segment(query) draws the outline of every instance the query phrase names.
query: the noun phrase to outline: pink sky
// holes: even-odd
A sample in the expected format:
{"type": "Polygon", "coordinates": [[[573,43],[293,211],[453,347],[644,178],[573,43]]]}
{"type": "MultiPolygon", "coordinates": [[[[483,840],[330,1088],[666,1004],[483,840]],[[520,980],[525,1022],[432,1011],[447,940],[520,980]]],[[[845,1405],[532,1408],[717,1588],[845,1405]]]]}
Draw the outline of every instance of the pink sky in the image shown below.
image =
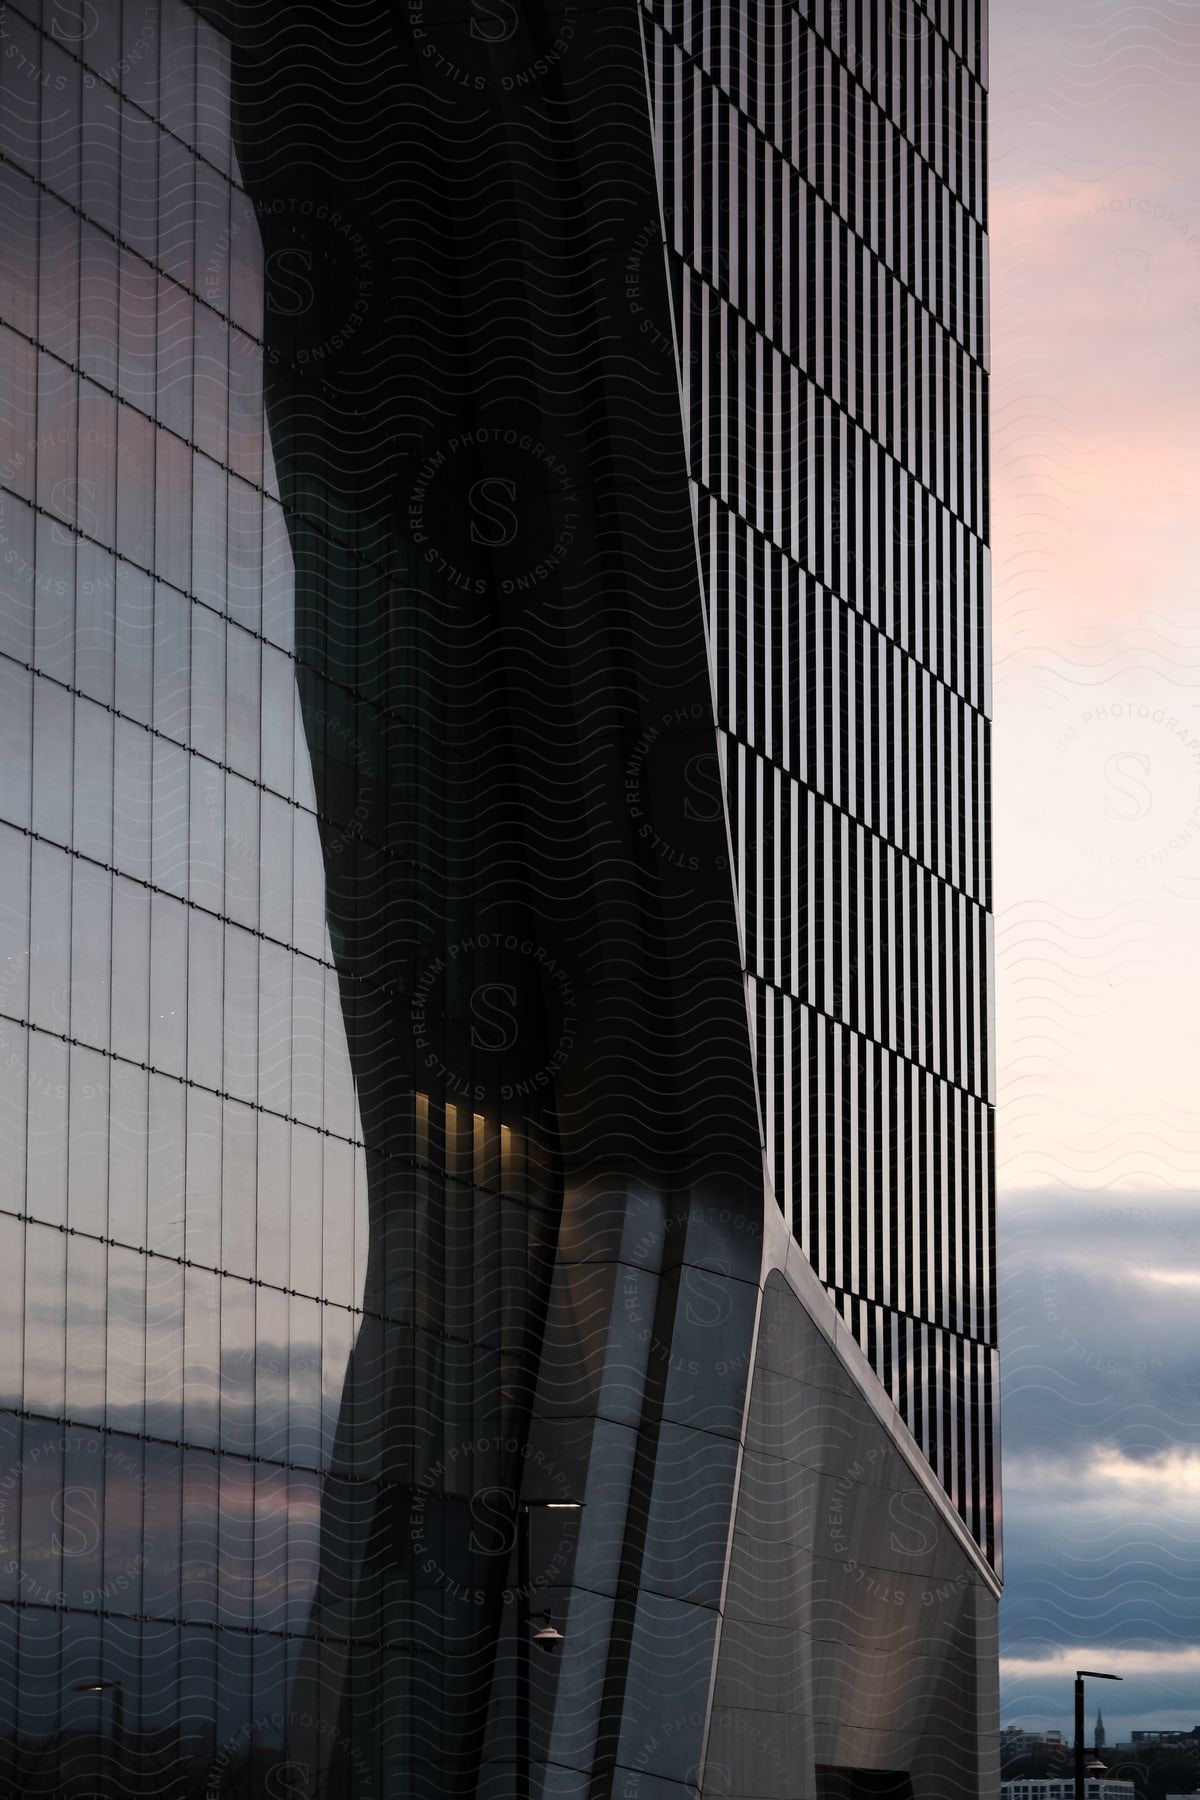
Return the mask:
{"type": "Polygon", "coordinates": [[[1197,1026],[1200,1021],[1200,9],[1190,0],[1144,5],[1088,0],[992,0],[992,188],[991,192],[998,1043],[1002,1187],[1200,1186],[1197,1026]]]}

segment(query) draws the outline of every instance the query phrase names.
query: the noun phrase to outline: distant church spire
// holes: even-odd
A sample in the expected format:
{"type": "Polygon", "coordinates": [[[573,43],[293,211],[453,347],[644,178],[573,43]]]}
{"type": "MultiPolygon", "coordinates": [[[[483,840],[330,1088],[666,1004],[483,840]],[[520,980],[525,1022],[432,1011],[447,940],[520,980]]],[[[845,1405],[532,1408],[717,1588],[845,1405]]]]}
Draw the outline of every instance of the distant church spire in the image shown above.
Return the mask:
{"type": "Polygon", "coordinates": [[[1105,1747],[1106,1737],[1101,1710],[1098,1709],[1096,1721],[1094,1747],[1097,1752],[1105,1747]]]}

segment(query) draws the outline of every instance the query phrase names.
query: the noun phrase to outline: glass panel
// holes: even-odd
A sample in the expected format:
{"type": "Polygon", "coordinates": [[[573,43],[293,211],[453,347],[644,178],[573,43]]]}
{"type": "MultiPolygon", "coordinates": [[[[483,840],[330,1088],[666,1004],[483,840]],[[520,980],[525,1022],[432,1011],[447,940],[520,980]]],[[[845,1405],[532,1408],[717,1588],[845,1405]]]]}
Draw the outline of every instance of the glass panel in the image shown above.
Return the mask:
{"type": "Polygon", "coordinates": [[[159,0],[140,0],[124,7],[122,19],[122,53],[118,70],[119,84],[123,93],[154,118],[159,117],[159,61],[161,32],[159,0]]]}
{"type": "Polygon", "coordinates": [[[36,499],[40,507],[71,524],[75,523],[77,490],[76,446],[78,429],[77,396],[78,376],[50,355],[43,353],[37,357],[37,432],[35,446],[31,434],[25,433],[25,445],[16,455],[28,456],[31,450],[36,453],[36,499]]]}
{"type": "Polygon", "coordinates": [[[328,1467],[332,1459],[336,1436],[342,1411],[349,1360],[354,1340],[356,1321],[350,1312],[328,1306],[321,1309],[322,1341],[322,1465],[328,1467]]]}
{"type": "MultiPolygon", "coordinates": [[[[165,580],[182,590],[192,588],[192,502],[191,485],[192,455],[187,446],[169,432],[159,430],[156,446],[155,543],[155,571],[165,580]]],[[[190,419],[185,429],[190,430],[190,419]]]]}
{"type": "MultiPolygon", "coordinates": [[[[33,676],[25,669],[5,659],[0,661],[0,815],[18,825],[29,826],[31,814],[31,783],[33,708],[33,676]]],[[[4,979],[4,965],[0,963],[0,984],[4,979]]],[[[0,1008],[5,1005],[0,996],[0,1008]]]]}
{"type": "Polygon", "coordinates": [[[154,588],[149,576],[120,562],[116,568],[115,607],[115,704],[118,711],[146,725],[152,722],[154,616],[154,588]]]}
{"type": "MultiPolygon", "coordinates": [[[[86,1045],[107,1046],[109,1039],[109,1007],[112,874],[83,860],[73,860],[72,945],[70,991],[70,1036],[86,1045]]],[[[106,1077],[102,1073],[92,1078],[103,1083],[106,1077]]],[[[74,1115],[71,1128],[75,1134],[74,1115]]]]}
{"type": "MultiPolygon", "coordinates": [[[[31,507],[0,487],[0,652],[26,663],[33,661],[35,517],[31,507]]],[[[5,401],[0,394],[0,434],[3,430],[5,401]]],[[[0,469],[3,465],[3,453],[0,449],[0,469]]]]}
{"type": "MultiPolygon", "coordinates": [[[[324,968],[306,957],[296,956],[293,960],[292,1016],[293,1028],[292,1073],[292,1106],[297,1117],[318,1128],[323,1122],[324,968]]],[[[303,1290],[313,1293],[320,1292],[315,1285],[303,1290]]],[[[319,1193],[319,1160],[317,1182],[319,1193]]]]}
{"type": "Polygon", "coordinates": [[[113,1428],[140,1434],[144,1430],[146,1373],[146,1298],[147,1283],[146,1260],[135,1251],[114,1245],[109,1251],[108,1267],[107,1344],[107,1423],[113,1428]]]}
{"type": "MultiPolygon", "coordinates": [[[[254,1470],[254,1532],[253,1591],[255,1628],[260,1631],[281,1631],[286,1623],[288,1590],[287,1583],[288,1481],[286,1470],[259,1467],[254,1470]]],[[[255,1712],[259,1711],[260,1678],[264,1673],[255,1660],[255,1712]]],[[[267,1649],[266,1645],[255,1645],[256,1651],[267,1649]]]]}
{"type": "Polygon", "coordinates": [[[221,614],[226,608],[226,589],[227,477],[224,470],[197,452],[193,460],[193,477],[192,591],[209,607],[221,614]]]}
{"type": "Polygon", "coordinates": [[[6,327],[0,327],[0,475],[5,487],[27,500],[35,498],[37,421],[37,356],[34,348],[6,327]]]}
{"type": "Polygon", "coordinates": [[[154,674],[154,725],[156,730],[184,744],[189,743],[190,694],[190,609],[187,601],[171,588],[159,584],[155,591],[154,674]]]}
{"type": "MultiPolygon", "coordinates": [[[[37,268],[33,252],[38,240],[38,193],[31,179],[10,164],[0,165],[0,232],[7,247],[5,257],[0,260],[0,319],[28,337],[34,336],[37,317],[37,268]]],[[[57,205],[47,196],[42,204],[54,210],[57,205]]],[[[0,457],[0,469],[8,465],[0,457]]]]}
{"type": "Polygon", "coordinates": [[[149,418],[154,414],[156,400],[157,316],[158,277],[148,262],[122,248],[119,258],[120,282],[119,309],[119,396],[149,418]]]}
{"type": "Polygon", "coordinates": [[[235,476],[229,480],[228,603],[230,616],[253,631],[258,631],[261,619],[262,555],[262,496],[257,490],[235,476]]]}
{"type": "Polygon", "coordinates": [[[290,1300],[289,1354],[289,1456],[293,1463],[314,1468],[320,1466],[322,1450],[321,1365],[321,1309],[317,1301],[293,1295],[290,1300]]]}
{"type": "Polygon", "coordinates": [[[117,548],[120,555],[147,569],[155,567],[154,531],[155,511],[154,463],[156,432],[150,421],[128,406],[122,406],[118,413],[118,463],[117,548]]]}
{"type": "MultiPolygon", "coordinates": [[[[119,232],[121,106],[118,96],[103,82],[93,82],[83,87],[83,140],[87,147],[82,166],[82,208],[86,216],[116,238],[119,232]]],[[[116,21],[111,8],[95,8],[98,26],[111,27],[116,21]]],[[[85,58],[94,47],[100,30],[92,34],[85,34],[85,58]]],[[[110,67],[117,59],[119,52],[107,63],[110,67]]]]}
{"type": "Polygon", "coordinates": [[[263,590],[262,607],[263,633],[268,640],[289,654],[294,650],[295,578],[294,560],[288,528],[282,509],[277,500],[267,499],[264,503],[263,528],[263,590]]]}
{"type": "Polygon", "coordinates": [[[74,849],[106,865],[112,861],[113,839],[113,715],[91,701],[78,699],[75,706],[74,849]]]}
{"type": "Polygon", "coordinates": [[[260,797],[258,789],[230,774],[225,781],[225,909],[229,916],[250,929],[256,929],[258,922],[258,862],[260,851],[260,834],[259,823],[260,797]]]}
{"type": "Polygon", "coordinates": [[[147,1430],[167,1440],[178,1440],[183,1430],[182,1385],[184,1334],[184,1273],[181,1267],[159,1257],[150,1257],[146,1263],[146,1414],[147,1430]]]}
{"type": "Polygon", "coordinates": [[[36,523],[36,577],[37,591],[34,662],[39,669],[70,685],[74,680],[75,586],[75,538],[73,533],[51,519],[39,518],[36,523]]]}
{"type": "MultiPolygon", "coordinates": [[[[135,107],[126,104],[122,109],[121,174],[121,238],[148,263],[153,262],[157,253],[158,151],[160,131],[152,121],[143,117],[135,107]]],[[[126,10],[130,19],[149,9],[134,5],[126,10]]]]}
{"type": "MultiPolygon", "coordinates": [[[[197,446],[218,463],[226,461],[229,372],[228,326],[208,306],[198,305],[194,313],[194,384],[193,391],[194,435],[197,446]]],[[[197,275],[202,281],[204,274],[203,265],[198,265],[197,275]]]]}
{"type": "MultiPolygon", "coordinates": [[[[190,1443],[216,1446],[218,1429],[220,1336],[220,1301],[219,1276],[205,1269],[190,1267],[185,1272],[184,1401],[184,1434],[190,1443]]],[[[214,1554],[204,1579],[206,1588],[212,1581],[214,1554]]],[[[185,1497],[185,1533],[188,1522],[185,1497]]]]}
{"type": "MultiPolygon", "coordinates": [[[[218,1458],[196,1451],[184,1451],[184,1520],[182,1524],[182,1563],[180,1569],[184,1618],[211,1620],[216,1617],[216,1550],[218,1543],[218,1458]]],[[[209,1722],[210,1710],[206,1707],[202,1718],[209,1722]]]]}
{"type": "Polygon", "coordinates": [[[187,971],[187,913],[181,903],[156,893],[151,904],[150,1058],[152,1066],[161,1071],[182,1077],[186,1065],[187,971]]]}
{"type": "Polygon", "coordinates": [[[255,1292],[249,1283],[226,1277],[221,1284],[221,1444],[227,1450],[248,1456],[253,1450],[254,1422],[255,1292]]]}
{"type": "MultiPolygon", "coordinates": [[[[179,1563],[182,1453],[172,1444],[145,1444],[145,1485],[142,1557],[142,1605],[147,1616],[173,1619],[178,1615],[180,1578],[179,1563]]],[[[172,1726],[177,1697],[170,1689],[163,1697],[162,1727],[172,1726]]],[[[148,1396],[148,1426],[151,1421],[148,1396]]]]}
{"type": "MultiPolygon", "coordinates": [[[[20,1471],[22,1422],[9,1414],[0,1412],[0,1481],[5,1499],[0,1511],[0,1596],[7,1602],[17,1597],[21,1575],[19,1555],[20,1544],[16,1486],[20,1471]]],[[[0,1731],[10,1735],[16,1725],[15,1690],[15,1673],[17,1665],[16,1612],[11,1605],[0,1606],[0,1731]]],[[[19,1371],[20,1348],[17,1344],[17,1362],[19,1371]]],[[[11,1378],[11,1373],[3,1377],[6,1382],[11,1378]]]]}
{"type": "MultiPolygon", "coordinates": [[[[257,1098],[258,1027],[258,945],[255,937],[228,924],[225,929],[225,972],[223,1085],[229,1092],[249,1102],[257,1098]]],[[[250,1274],[252,1267],[226,1263],[228,1267],[250,1274]]]]}
{"type": "Polygon", "coordinates": [[[152,800],[153,810],[152,852],[155,884],[185,897],[188,891],[189,853],[189,757],[185,751],[162,739],[154,739],[152,747],[153,784],[152,800]]]}
{"type": "Polygon", "coordinates": [[[116,542],[117,403],[111,396],[95,383],[85,380],[80,383],[79,404],[79,450],[77,512],[66,510],[64,516],[71,518],[88,537],[111,549],[116,542]]]}
{"type": "Polygon", "coordinates": [[[27,1036],[29,1113],[27,1143],[28,1195],[27,1209],[34,1218],[65,1226],[67,1202],[67,1111],[69,1056],[68,1046],[61,1040],[33,1030],[27,1036]]]}
{"type": "Polygon", "coordinates": [[[113,861],[117,867],[141,882],[149,880],[151,872],[151,782],[153,741],[143,728],[116,719],[114,736],[113,861]]]}
{"type": "MultiPolygon", "coordinates": [[[[79,540],[76,550],[76,686],[105,706],[112,705],[115,677],[114,668],[115,561],[108,552],[85,540],[79,540]]],[[[81,483],[81,512],[86,507],[81,483]]]]}
{"type": "Polygon", "coordinates": [[[255,1275],[257,1115],[248,1107],[226,1100],[223,1110],[223,1164],[221,1228],[221,1263],[224,1270],[251,1280],[255,1275]]]}
{"type": "Polygon", "coordinates": [[[312,957],[320,958],[326,953],[326,934],[324,865],[317,821],[310,812],[301,811],[294,814],[293,913],[295,941],[298,948],[312,957]]]}
{"type": "Polygon", "coordinates": [[[115,86],[120,79],[121,37],[119,10],[96,5],[93,0],[78,0],[79,29],[77,33],[64,32],[66,46],[82,58],[86,65],[111,86],[115,86]]]}
{"type": "Polygon", "coordinates": [[[212,1269],[220,1265],[221,1186],[221,1150],[222,1146],[221,1103],[217,1096],[196,1088],[190,1088],[187,1096],[186,1253],[189,1258],[212,1269]]]}
{"type": "Polygon", "coordinates": [[[354,1304],[353,1279],[355,1149],[353,1145],[326,1138],[322,1211],[323,1235],[322,1293],[327,1300],[346,1307],[354,1304]]]}
{"type": "MultiPolygon", "coordinates": [[[[130,1067],[114,1060],[109,1066],[110,1094],[109,1172],[109,1234],[116,1242],[141,1248],[146,1242],[148,1099],[148,1077],[144,1067],[130,1067]]],[[[145,947],[148,933],[149,899],[146,895],[146,927],[142,937],[142,960],[148,963],[145,947]]],[[[144,971],[142,977],[143,996],[146,992],[144,971]]],[[[115,991],[120,992],[123,982],[117,982],[115,991]]],[[[143,1043],[145,1036],[145,1022],[143,1017],[143,1043]]]]}
{"type": "Polygon", "coordinates": [[[229,334],[229,363],[228,386],[229,410],[229,463],[236,473],[257,486],[263,483],[264,432],[262,352],[258,343],[234,328],[229,334]]]}
{"type": "MultiPolygon", "coordinates": [[[[141,1610],[143,1547],[142,1513],[144,1497],[144,1469],[142,1444],[123,1434],[114,1434],[106,1439],[103,1466],[105,1473],[103,1571],[105,1609],[117,1615],[137,1615],[141,1610]]],[[[122,1648],[130,1658],[130,1666],[123,1679],[136,1678],[136,1660],[129,1654],[137,1648],[128,1629],[106,1634],[106,1647],[122,1648]]],[[[132,1723],[139,1715],[136,1691],[126,1693],[126,1706],[132,1723]]],[[[111,1667],[106,1655],[106,1672],[111,1667]]]]}
{"type": "MultiPolygon", "coordinates": [[[[0,1264],[10,1277],[0,1283],[0,1407],[20,1409],[23,1404],[21,1385],[23,1324],[21,1285],[14,1277],[23,1268],[25,1259],[25,1224],[17,1218],[0,1213],[0,1264]]],[[[10,1595],[15,1592],[15,1570],[7,1566],[16,1547],[5,1542],[9,1511],[11,1490],[0,1486],[0,1568],[0,1592],[10,1595]]],[[[0,1413],[0,1471],[7,1475],[5,1430],[10,1423],[0,1413]]]]}
{"type": "Polygon", "coordinates": [[[164,1256],[181,1257],[184,1247],[185,1183],[185,1089],[177,1082],[151,1074],[149,1087],[150,1121],[148,1145],[147,1243],[164,1256]]]}
{"type": "Polygon", "coordinates": [[[190,811],[189,893],[192,900],[214,912],[221,911],[224,889],[224,797],[225,777],[219,767],[198,757],[192,757],[189,762],[191,792],[190,811]]]}
{"type": "Polygon", "coordinates": [[[118,305],[118,252],[115,242],[85,220],[81,224],[80,249],[80,365],[85,374],[114,391],[117,385],[118,305]]]}
{"type": "Polygon", "coordinates": [[[113,918],[112,923],[113,969],[111,1044],[115,1053],[139,1064],[147,1062],[149,1021],[151,896],[146,889],[118,877],[114,879],[112,891],[113,918]]]}
{"type": "Polygon", "coordinates": [[[72,793],[74,707],[71,693],[43,679],[34,683],[34,764],[39,773],[32,795],[33,828],[41,835],[61,845],[70,844],[72,832],[72,793]]]}
{"type": "Polygon", "coordinates": [[[287,1413],[288,1385],[288,1305],[287,1296],[262,1286],[258,1291],[255,1364],[255,1455],[286,1460],[288,1448],[287,1413]]]}
{"type": "MultiPolygon", "coordinates": [[[[265,785],[284,797],[291,796],[294,750],[293,733],[296,710],[295,669],[290,657],[272,647],[265,647],[262,660],[261,727],[262,779],[265,785]]],[[[289,828],[289,861],[290,865],[290,832],[289,828]]]]}
{"type": "Polygon", "coordinates": [[[38,78],[40,66],[40,38],[24,18],[15,13],[5,19],[6,54],[0,60],[0,152],[7,160],[18,164],[36,176],[39,162],[39,142],[40,84],[38,78]]]}
{"type": "MultiPolygon", "coordinates": [[[[85,1236],[71,1236],[67,1243],[66,1365],[66,1411],[71,1418],[101,1425],[105,1420],[106,1354],[106,1246],[85,1236]]],[[[71,1216],[77,1213],[76,1196],[71,1192],[71,1216]]]]}
{"type": "MultiPolygon", "coordinates": [[[[38,243],[40,272],[37,331],[40,343],[67,362],[74,363],[78,357],[79,311],[79,242],[80,224],[77,214],[47,194],[43,199],[39,233],[25,240],[25,246],[38,243]]],[[[17,249],[18,240],[9,237],[8,242],[20,263],[23,254],[17,249]]]]}
{"type": "Polygon", "coordinates": [[[62,1546],[65,1448],[62,1427],[48,1420],[30,1419],[25,1422],[20,1490],[20,1558],[22,1573],[22,1597],[35,1608],[62,1605],[62,1546]]]}
{"type": "Polygon", "coordinates": [[[323,1168],[322,1140],[316,1132],[295,1125],[292,1131],[291,1185],[291,1286],[303,1294],[316,1296],[321,1294],[321,1258],[322,1240],[321,1217],[323,1168]]]}
{"type": "MultiPolygon", "coordinates": [[[[27,1028],[0,1016],[0,1209],[13,1213],[29,1211],[26,1194],[27,1028]]],[[[10,1280],[7,1287],[15,1303],[19,1303],[19,1282],[10,1280]]],[[[14,1270],[20,1267],[19,1262],[0,1265],[14,1270]]],[[[13,1371],[13,1379],[18,1379],[18,1371],[13,1371]]]]}
{"type": "Polygon", "coordinates": [[[265,933],[283,943],[292,941],[292,893],[291,878],[293,851],[293,810],[269,792],[262,795],[260,815],[261,843],[260,892],[260,927],[265,933]]]}
{"type": "Polygon", "coordinates": [[[70,1070],[70,1127],[68,1145],[68,1229],[103,1236],[107,1227],[108,1121],[107,1059],[97,1052],[76,1046],[71,1049],[70,1070]]]}
{"type": "Polygon", "coordinates": [[[321,1477],[302,1470],[291,1470],[289,1483],[290,1497],[288,1560],[290,1596],[288,1629],[295,1631],[306,1630],[311,1625],[311,1609],[319,1572],[321,1504],[321,1477]]]}
{"type": "Polygon", "coordinates": [[[29,1225],[26,1235],[25,1290],[27,1295],[24,1352],[24,1378],[25,1406],[33,1413],[55,1417],[62,1416],[64,1404],[65,1299],[66,1285],[66,1237],[59,1231],[43,1225],[29,1225]]]}
{"type": "Polygon", "coordinates": [[[30,969],[30,1017],[34,1023],[65,1036],[69,1030],[70,926],[71,885],[70,866],[64,854],[48,845],[35,843],[32,849],[30,969]]]}
{"type": "Polygon", "coordinates": [[[198,151],[224,173],[228,173],[231,167],[230,70],[230,48],[228,42],[203,20],[197,20],[196,63],[198,92],[204,96],[205,104],[197,109],[196,142],[198,151]]]}
{"type": "MultiPolygon", "coordinates": [[[[355,1092],[346,1039],[346,1027],[342,1011],[339,981],[335,970],[327,968],[325,974],[326,999],[325,1004],[324,1087],[324,1122],[326,1130],[348,1139],[355,1134],[357,1114],[355,1092]]],[[[347,1191],[352,1192],[352,1180],[347,1191]]]]}
{"type": "Polygon", "coordinates": [[[158,263],[161,269],[184,287],[191,289],[194,281],[195,202],[195,160],[176,139],[164,132],[159,137],[158,263]]]}
{"type": "MultiPolygon", "coordinates": [[[[291,1128],[286,1120],[263,1113],[259,1120],[259,1156],[257,1170],[257,1279],[283,1289],[290,1286],[290,1158],[291,1128]]],[[[286,1341],[284,1314],[284,1325],[280,1327],[279,1343],[286,1341]]],[[[273,1312],[270,1317],[277,1319],[281,1316],[273,1312]]]]}
{"type": "Polygon", "coordinates": [[[226,636],[226,738],[225,761],[250,780],[257,780],[259,772],[258,757],[260,722],[259,642],[251,633],[231,625],[226,636]]]}

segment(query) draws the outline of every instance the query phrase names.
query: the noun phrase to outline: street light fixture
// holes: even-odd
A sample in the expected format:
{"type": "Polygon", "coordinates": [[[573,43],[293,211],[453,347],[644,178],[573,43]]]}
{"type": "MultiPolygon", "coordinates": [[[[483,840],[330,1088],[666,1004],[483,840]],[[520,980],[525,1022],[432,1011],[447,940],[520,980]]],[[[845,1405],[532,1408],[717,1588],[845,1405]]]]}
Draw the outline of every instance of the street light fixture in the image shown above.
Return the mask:
{"type": "Polygon", "coordinates": [[[540,1628],[533,1633],[532,1642],[545,1652],[555,1651],[566,1640],[553,1624],[551,1612],[547,1609],[541,1614],[543,1622],[540,1628]]]}
{"type": "Polygon", "coordinates": [[[517,1713],[519,1738],[518,1755],[518,1800],[530,1800],[532,1788],[530,1698],[530,1659],[534,1645],[546,1652],[556,1651],[565,1639],[554,1625],[548,1608],[542,1614],[542,1624],[538,1630],[533,1630],[530,1604],[532,1515],[536,1511],[581,1511],[583,1503],[575,1501],[523,1500],[519,1504],[518,1573],[518,1610],[517,1713]]]}
{"type": "Polygon", "coordinates": [[[1085,1800],[1085,1750],[1084,1745],[1085,1725],[1084,1678],[1120,1681],[1123,1677],[1103,1672],[1083,1670],[1076,1672],[1074,1692],[1075,1714],[1074,1800],[1085,1800]]]}

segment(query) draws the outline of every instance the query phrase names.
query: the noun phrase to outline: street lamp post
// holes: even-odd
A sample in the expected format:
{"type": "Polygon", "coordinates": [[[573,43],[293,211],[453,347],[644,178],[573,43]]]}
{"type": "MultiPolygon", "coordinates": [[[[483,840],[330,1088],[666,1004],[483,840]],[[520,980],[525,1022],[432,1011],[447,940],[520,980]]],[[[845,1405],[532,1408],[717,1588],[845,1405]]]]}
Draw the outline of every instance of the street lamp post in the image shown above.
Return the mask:
{"type": "Polygon", "coordinates": [[[1084,1743],[1085,1725],[1084,1679],[1089,1678],[1094,1679],[1123,1680],[1121,1676],[1095,1671],[1076,1671],[1074,1694],[1075,1712],[1074,1800],[1085,1800],[1084,1743]]]}
{"type": "Polygon", "coordinates": [[[535,1511],[561,1510],[579,1512],[583,1503],[574,1501],[524,1500],[519,1503],[518,1538],[518,1651],[516,1673],[516,1703],[518,1738],[517,1800],[530,1800],[532,1788],[531,1708],[530,1703],[530,1662],[535,1640],[544,1650],[555,1650],[564,1638],[554,1627],[548,1610],[540,1630],[534,1633],[531,1606],[532,1516],[535,1511]]]}

